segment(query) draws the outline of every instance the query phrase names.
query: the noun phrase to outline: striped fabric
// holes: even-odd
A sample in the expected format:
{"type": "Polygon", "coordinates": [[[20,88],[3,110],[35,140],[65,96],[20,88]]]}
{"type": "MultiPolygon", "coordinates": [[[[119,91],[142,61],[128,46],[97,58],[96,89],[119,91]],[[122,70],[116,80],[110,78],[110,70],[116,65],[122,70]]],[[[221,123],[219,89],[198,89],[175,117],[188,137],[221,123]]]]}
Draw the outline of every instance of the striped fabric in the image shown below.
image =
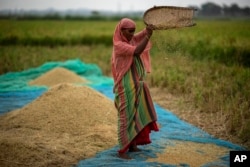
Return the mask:
{"type": "MultiPolygon", "coordinates": [[[[149,90],[146,84],[143,80],[146,74],[141,60],[139,57],[135,56],[131,67],[129,71],[125,75],[122,80],[118,83],[114,89],[115,97],[115,105],[118,111],[118,140],[121,151],[128,147],[130,144],[145,127],[151,123],[156,121],[157,119],[156,113],[153,104],[153,102],[150,96],[149,90]]],[[[139,143],[142,144],[149,144],[145,140],[145,143],[139,143]]],[[[151,130],[159,130],[157,128],[151,130]]]]}

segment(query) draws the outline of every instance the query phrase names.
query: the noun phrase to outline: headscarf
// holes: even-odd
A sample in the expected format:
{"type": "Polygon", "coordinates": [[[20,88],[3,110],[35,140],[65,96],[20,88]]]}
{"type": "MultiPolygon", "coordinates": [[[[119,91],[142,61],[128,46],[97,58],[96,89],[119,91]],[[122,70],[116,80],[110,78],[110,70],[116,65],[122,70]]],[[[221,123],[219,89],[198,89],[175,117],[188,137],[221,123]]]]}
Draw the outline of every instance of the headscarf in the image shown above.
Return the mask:
{"type": "MultiPolygon", "coordinates": [[[[130,42],[128,41],[121,31],[124,28],[136,28],[136,23],[132,20],[127,18],[123,18],[117,25],[114,32],[113,39],[113,50],[111,62],[112,64],[112,72],[115,84],[116,84],[121,80],[124,75],[129,69],[130,68],[133,61],[134,52],[136,48],[136,47],[139,43],[145,36],[147,32],[146,33],[146,29],[134,35],[130,42]]],[[[143,62],[145,68],[147,72],[151,72],[150,57],[149,51],[151,47],[151,45],[149,41],[148,44],[145,49],[140,56],[143,62]]]]}

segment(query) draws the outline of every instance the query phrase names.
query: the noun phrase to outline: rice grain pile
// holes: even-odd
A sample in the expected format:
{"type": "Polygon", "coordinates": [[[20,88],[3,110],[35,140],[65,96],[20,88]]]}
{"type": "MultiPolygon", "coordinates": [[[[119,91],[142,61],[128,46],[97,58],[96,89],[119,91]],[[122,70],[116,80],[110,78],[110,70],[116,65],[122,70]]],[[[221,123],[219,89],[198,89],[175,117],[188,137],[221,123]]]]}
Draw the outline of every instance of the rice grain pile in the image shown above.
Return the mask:
{"type": "Polygon", "coordinates": [[[75,164],[80,160],[88,158],[95,155],[99,151],[105,150],[117,144],[117,114],[112,101],[100,93],[91,88],[84,86],[75,86],[71,84],[60,84],[51,88],[45,93],[29,104],[18,110],[12,111],[0,117],[0,166],[11,167],[19,166],[69,166],[75,164]]]}
{"type": "Polygon", "coordinates": [[[163,153],[157,154],[157,158],[151,158],[146,161],[153,162],[158,162],[166,164],[170,164],[176,166],[187,166],[184,164],[188,164],[188,166],[195,167],[200,167],[205,165],[206,164],[214,162],[218,162],[222,161],[219,158],[227,154],[230,150],[227,148],[213,144],[209,143],[198,143],[186,141],[178,141],[172,140],[173,144],[166,147],[163,153]]]}
{"type": "Polygon", "coordinates": [[[81,77],[75,73],[67,69],[61,67],[57,67],[51,70],[46,73],[42,74],[41,76],[30,82],[29,83],[30,85],[47,86],[49,87],[54,86],[60,83],[69,83],[80,84],[87,83],[87,80],[82,77],[81,77]]]}

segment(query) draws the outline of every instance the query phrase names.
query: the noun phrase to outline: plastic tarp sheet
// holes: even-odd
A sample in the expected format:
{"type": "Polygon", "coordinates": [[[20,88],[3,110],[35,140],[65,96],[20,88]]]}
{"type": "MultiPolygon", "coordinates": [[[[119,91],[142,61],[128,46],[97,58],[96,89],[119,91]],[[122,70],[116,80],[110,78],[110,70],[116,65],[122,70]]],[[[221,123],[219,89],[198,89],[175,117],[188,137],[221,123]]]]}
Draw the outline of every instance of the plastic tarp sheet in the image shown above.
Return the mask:
{"type": "Polygon", "coordinates": [[[63,62],[50,62],[46,63],[39,67],[35,68],[31,68],[27,70],[20,72],[10,72],[0,76],[0,114],[16,109],[23,106],[27,104],[46,91],[49,88],[45,86],[32,86],[28,84],[30,81],[35,79],[45,73],[57,67],[62,67],[69,70],[74,72],[80,76],[83,77],[89,81],[91,86],[100,85],[112,85],[113,81],[111,78],[103,76],[101,69],[97,65],[93,64],[87,64],[83,62],[78,59],[74,60],[70,60],[63,62]]]}
{"type": "MultiPolygon", "coordinates": [[[[145,161],[149,158],[155,158],[157,153],[161,153],[165,149],[170,146],[174,145],[173,140],[186,141],[190,141],[200,143],[211,143],[228,148],[232,150],[245,150],[245,148],[227,141],[221,140],[214,137],[202,130],[186,122],[181,120],[171,112],[164,109],[156,103],[155,106],[158,117],[158,121],[161,127],[159,132],[152,132],[151,137],[152,143],[148,145],[143,146],[143,151],[138,153],[130,153],[134,159],[129,161],[118,158],[117,155],[118,146],[114,146],[114,147],[99,153],[94,157],[89,159],[79,161],[77,165],[79,167],[85,167],[108,166],[106,167],[115,166],[125,167],[130,166],[157,166],[170,167],[175,166],[170,164],[164,164],[156,162],[151,162],[145,161]]],[[[26,70],[21,72],[9,73],[0,76],[0,114],[22,107],[44,93],[49,88],[45,87],[31,86],[27,83],[55,67],[63,67],[72,71],[85,78],[93,82],[87,86],[89,86],[102,93],[111,99],[115,98],[112,92],[113,84],[113,79],[102,75],[102,72],[99,67],[94,64],[86,64],[78,59],[76,60],[71,60],[63,62],[49,62],[39,67],[26,70]]],[[[222,157],[218,157],[219,161],[204,164],[203,167],[221,166],[219,167],[229,166],[229,152],[222,157]]],[[[187,167],[191,165],[182,163],[177,166],[187,167]]]]}

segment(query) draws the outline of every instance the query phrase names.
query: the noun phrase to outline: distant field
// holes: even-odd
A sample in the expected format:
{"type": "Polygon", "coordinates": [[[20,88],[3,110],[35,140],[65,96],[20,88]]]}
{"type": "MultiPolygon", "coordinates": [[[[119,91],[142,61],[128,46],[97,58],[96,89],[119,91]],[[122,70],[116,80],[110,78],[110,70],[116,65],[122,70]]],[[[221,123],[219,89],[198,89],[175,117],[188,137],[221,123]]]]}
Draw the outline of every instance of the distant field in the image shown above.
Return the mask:
{"type": "Polygon", "coordinates": [[[40,38],[47,37],[64,39],[65,38],[74,38],[81,37],[87,35],[99,36],[100,35],[112,35],[112,30],[113,30],[116,23],[114,20],[114,22],[110,21],[109,22],[103,21],[73,21],[53,20],[55,21],[47,20],[0,20],[1,26],[1,37],[15,36],[21,39],[24,38],[40,38]]]}
{"type": "MultiPolygon", "coordinates": [[[[250,54],[250,22],[242,20],[236,20],[234,21],[197,21],[197,26],[190,28],[178,29],[180,30],[160,31],[156,32],[154,39],[156,45],[162,49],[166,49],[170,52],[175,52],[178,48],[188,53],[192,58],[203,60],[214,60],[229,65],[235,64],[250,67],[250,59],[248,55],[250,54]],[[207,53],[205,56],[203,52],[207,53]]],[[[24,20],[20,21],[12,20],[0,20],[1,27],[0,28],[0,45],[20,45],[43,46],[75,45],[91,45],[100,44],[108,46],[112,45],[112,35],[117,21],[65,21],[61,20],[55,21],[47,20],[49,21],[40,20],[30,21],[24,20]]],[[[138,30],[142,29],[144,25],[142,21],[137,21],[138,30]]]]}
{"type": "MultiPolygon", "coordinates": [[[[220,112],[228,118],[225,123],[227,127],[228,133],[239,137],[244,143],[250,143],[250,45],[250,21],[236,20],[211,21],[197,20],[197,26],[175,30],[159,31],[155,31],[152,37],[153,48],[151,52],[152,60],[152,74],[147,77],[151,86],[164,88],[169,92],[188,99],[198,111],[202,112],[213,113],[220,112]]],[[[32,21],[0,20],[0,74],[12,71],[19,71],[38,66],[49,61],[61,61],[78,58],[87,63],[94,63],[100,66],[104,74],[110,76],[110,58],[112,50],[112,35],[117,21],[50,21],[42,20],[32,21]]],[[[143,22],[137,22],[138,30],[144,27],[143,22]]]]}

